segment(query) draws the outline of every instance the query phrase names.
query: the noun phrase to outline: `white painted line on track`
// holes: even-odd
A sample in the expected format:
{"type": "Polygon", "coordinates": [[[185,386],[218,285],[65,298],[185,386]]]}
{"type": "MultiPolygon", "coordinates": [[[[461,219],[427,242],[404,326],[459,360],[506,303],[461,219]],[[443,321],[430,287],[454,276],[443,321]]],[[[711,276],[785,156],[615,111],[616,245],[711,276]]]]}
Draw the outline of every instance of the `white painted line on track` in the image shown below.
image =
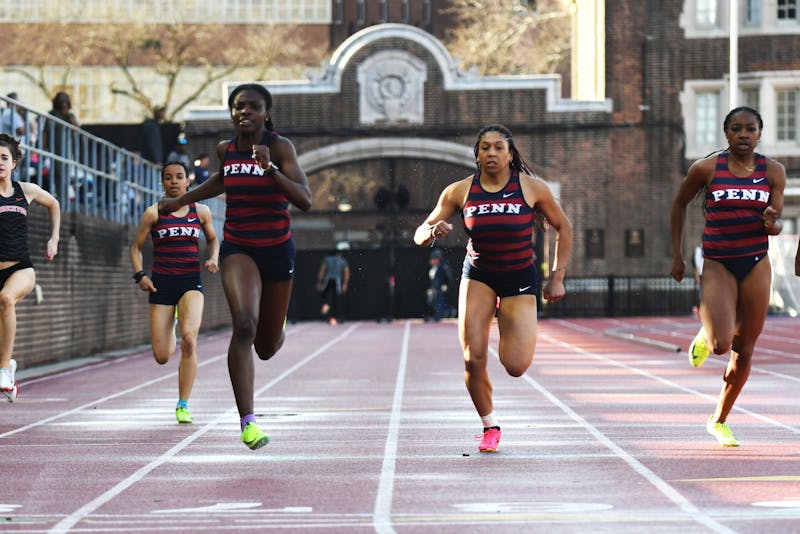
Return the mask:
{"type": "MultiPolygon", "coordinates": [[[[0,439],[43,425],[91,407],[128,394],[150,386],[157,383],[178,376],[176,371],[161,376],[138,385],[92,401],[52,416],[0,434],[0,439]]],[[[225,353],[211,358],[198,364],[198,367],[202,367],[227,356],[225,353]]],[[[84,369],[89,370],[95,369],[99,366],[91,366],[84,369]]]]}
{"type": "MultiPolygon", "coordinates": [[[[67,516],[49,530],[49,534],[64,534],[80,521],[136,483],[143,479],[146,475],[172,458],[193,442],[226,419],[236,414],[238,409],[234,406],[217,417],[190,435],[163,454],[150,462],[116,485],[67,516]]],[[[310,362],[329,348],[348,336],[359,325],[352,325],[340,335],[329,341],[266,384],[253,393],[255,398],[298,369],[310,362]]],[[[132,388],[130,391],[138,388],[132,388]]]]}
{"type": "MultiPolygon", "coordinates": [[[[719,523],[704,513],[664,480],[615,443],[599,430],[526,373],[521,376],[524,380],[593,436],[601,443],[681,509],[685,513],[698,523],[703,525],[714,532],[728,534],[735,534],[735,531],[719,523]]],[[[542,337],[552,343],[580,353],[607,361],[612,361],[564,342],[555,339],[546,335],[542,337]]],[[[494,348],[490,347],[490,352],[499,359],[499,355],[494,348]]]]}
{"type": "Polygon", "coordinates": [[[405,322],[404,330],[391,413],[380,478],[374,508],[373,525],[377,534],[391,534],[395,532],[391,523],[391,511],[397,454],[399,428],[401,416],[404,385],[406,370],[410,332],[410,322],[405,322]]]}

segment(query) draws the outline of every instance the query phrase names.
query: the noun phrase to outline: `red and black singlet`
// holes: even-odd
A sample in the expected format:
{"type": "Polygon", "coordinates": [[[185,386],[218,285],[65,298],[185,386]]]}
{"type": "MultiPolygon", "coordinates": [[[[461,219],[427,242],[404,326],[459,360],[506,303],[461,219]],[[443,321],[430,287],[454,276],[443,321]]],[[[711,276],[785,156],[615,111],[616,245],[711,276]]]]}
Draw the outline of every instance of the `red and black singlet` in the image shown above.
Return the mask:
{"type": "Polygon", "coordinates": [[[771,189],[767,173],[766,157],[756,153],[754,172],[747,178],[735,177],[728,168],[728,154],[725,152],[718,155],[714,176],[706,191],[705,202],[706,221],[702,242],[704,258],[721,259],[767,254],[769,242],[764,226],[763,212],[769,204],[771,189]]]}
{"type": "Polygon", "coordinates": [[[533,241],[534,211],[524,200],[518,171],[512,170],[508,183],[499,192],[487,192],[481,185],[479,172],[474,175],[467,198],[462,210],[462,215],[465,231],[469,239],[466,249],[469,262],[477,268],[493,271],[510,271],[523,269],[532,266],[534,259],[533,241]]]}
{"type": "Polygon", "coordinates": [[[202,227],[196,209],[196,205],[192,202],[186,215],[182,217],[177,217],[170,214],[160,215],[150,233],[153,243],[153,254],[154,258],[152,272],[155,274],[177,276],[195,274],[200,273],[201,269],[199,258],[199,243],[202,227]]]}
{"type": "MultiPolygon", "coordinates": [[[[237,139],[234,137],[228,146],[223,163],[223,176],[226,199],[226,217],[223,230],[224,239],[235,245],[252,248],[262,248],[274,246],[288,241],[291,237],[290,226],[289,201],[272,176],[268,176],[253,158],[251,149],[245,152],[236,150],[237,139]]],[[[264,133],[261,143],[268,146],[277,137],[277,133],[269,131],[264,133]]]]}

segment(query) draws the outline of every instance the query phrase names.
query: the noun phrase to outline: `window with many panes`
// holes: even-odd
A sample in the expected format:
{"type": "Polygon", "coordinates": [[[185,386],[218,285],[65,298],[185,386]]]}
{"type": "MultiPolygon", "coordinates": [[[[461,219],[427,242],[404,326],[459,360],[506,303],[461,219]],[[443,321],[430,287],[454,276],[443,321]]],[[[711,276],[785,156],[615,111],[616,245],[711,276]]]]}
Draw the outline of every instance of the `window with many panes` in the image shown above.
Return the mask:
{"type": "Polygon", "coordinates": [[[750,107],[754,109],[759,110],[760,104],[760,91],[758,87],[748,88],[742,89],[742,101],[743,105],[750,107]]]}
{"type": "Polygon", "coordinates": [[[776,121],[777,137],[778,141],[797,141],[797,107],[798,89],[780,89],[775,91],[776,103],[776,121]]]}
{"type": "Polygon", "coordinates": [[[777,18],[780,20],[793,20],[797,18],[797,0],[777,0],[777,18]]]}
{"type": "Polygon", "coordinates": [[[717,92],[700,92],[696,94],[696,124],[695,139],[697,145],[702,146],[717,145],[719,129],[719,110],[720,94],[717,92]]]}

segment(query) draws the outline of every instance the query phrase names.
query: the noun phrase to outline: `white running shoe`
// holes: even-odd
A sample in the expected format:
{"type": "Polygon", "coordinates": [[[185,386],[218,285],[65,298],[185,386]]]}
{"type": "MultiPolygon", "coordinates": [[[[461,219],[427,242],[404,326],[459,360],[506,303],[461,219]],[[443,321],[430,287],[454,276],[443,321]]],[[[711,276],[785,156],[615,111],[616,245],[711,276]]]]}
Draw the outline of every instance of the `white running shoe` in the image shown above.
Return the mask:
{"type": "Polygon", "coordinates": [[[13,402],[17,399],[18,387],[15,379],[15,375],[17,364],[15,360],[11,358],[10,363],[10,368],[0,368],[0,389],[9,402],[13,402]]]}

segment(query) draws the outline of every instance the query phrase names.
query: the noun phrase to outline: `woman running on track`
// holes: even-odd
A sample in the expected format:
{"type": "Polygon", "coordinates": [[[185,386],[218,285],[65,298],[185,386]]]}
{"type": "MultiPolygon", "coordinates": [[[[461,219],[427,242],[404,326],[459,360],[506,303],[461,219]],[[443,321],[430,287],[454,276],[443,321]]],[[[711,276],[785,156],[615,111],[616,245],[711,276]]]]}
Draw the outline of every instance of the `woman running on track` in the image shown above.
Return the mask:
{"type": "Polygon", "coordinates": [[[36,184],[11,180],[12,174],[22,157],[18,140],[8,135],[0,133],[0,303],[0,390],[10,403],[17,399],[18,387],[15,378],[17,363],[12,357],[17,326],[16,305],[35,288],[36,280],[34,268],[29,256],[27,222],[29,203],[36,202],[48,209],[51,229],[51,233],[46,247],[45,258],[51,262],[58,252],[60,225],[60,205],[56,198],[36,184]]]}
{"type": "MultiPolygon", "coordinates": [[[[151,344],[156,362],[163,365],[168,362],[176,347],[175,322],[176,312],[181,334],[181,357],[178,369],[178,400],[175,413],[178,423],[192,423],[192,417],[188,405],[197,372],[197,341],[203,313],[204,300],[199,253],[199,242],[201,230],[205,237],[209,256],[204,265],[210,273],[217,273],[219,245],[213,225],[210,209],[204,205],[192,203],[167,214],[159,214],[157,204],[153,204],[145,210],[130,252],[135,281],[142,290],[149,293],[151,344]],[[148,237],[152,239],[154,260],[151,278],[143,270],[142,250],[148,237]]],[[[162,183],[167,197],[176,197],[186,192],[190,182],[187,167],[181,162],[169,161],[162,168],[162,183]]]]}
{"type": "Polygon", "coordinates": [[[703,254],[703,288],[699,312],[702,326],[688,349],[690,362],[694,367],[702,366],[711,352],[720,355],[732,351],[723,378],[724,382],[714,413],[707,419],[706,430],[723,446],[739,446],[727,422],[727,418],[749,375],[754,346],[762,330],[768,310],[771,280],[771,268],[768,256],[768,236],[780,234],[786,172],[780,163],[755,152],[763,129],[763,120],[756,109],[740,106],[730,111],[722,123],[728,144],[727,149],[694,162],[678,190],[671,209],[671,234],[673,253],[671,273],[674,279],[681,282],[686,268],[682,253],[682,240],[687,205],[699,194],[704,194],[705,227],[702,240],[703,254]]]}
{"type": "Polygon", "coordinates": [[[161,212],[172,211],[180,206],[225,193],[226,203],[226,216],[220,262],[223,286],[232,316],[233,330],[228,353],[228,369],[240,418],[242,442],[252,450],[268,444],[268,437],[256,423],[254,412],[254,365],[252,355],[253,347],[261,360],[269,360],[284,343],[284,326],[290,300],[294,270],[295,248],[290,229],[289,203],[304,211],[310,209],[312,198],[306,175],[298,163],[295,149],[291,141],[275,132],[270,115],[272,97],[268,90],[259,84],[244,84],[234,88],[229,97],[228,104],[236,134],[232,139],[220,142],[217,147],[217,155],[220,162],[219,171],[201,185],[177,198],[162,199],[159,208],[161,212]]]}
{"type": "Polygon", "coordinates": [[[479,132],[474,148],[477,165],[477,172],[446,187],[433,210],[415,232],[414,241],[420,246],[432,245],[435,240],[448,234],[454,226],[447,221],[460,213],[469,238],[459,292],[459,336],[464,356],[466,386],[483,425],[482,441],[479,446],[480,452],[496,452],[502,432],[493,410],[492,384],[487,372],[489,333],[496,311],[499,334],[499,358],[509,375],[517,377],[526,372],[533,359],[537,337],[537,295],[539,280],[533,249],[533,230],[540,213],[557,232],[554,265],[543,291],[544,298],[553,303],[565,296],[564,278],[572,241],[572,224],[544,181],[532,175],[516,147],[511,132],[502,125],[488,125],[479,132]]]}

